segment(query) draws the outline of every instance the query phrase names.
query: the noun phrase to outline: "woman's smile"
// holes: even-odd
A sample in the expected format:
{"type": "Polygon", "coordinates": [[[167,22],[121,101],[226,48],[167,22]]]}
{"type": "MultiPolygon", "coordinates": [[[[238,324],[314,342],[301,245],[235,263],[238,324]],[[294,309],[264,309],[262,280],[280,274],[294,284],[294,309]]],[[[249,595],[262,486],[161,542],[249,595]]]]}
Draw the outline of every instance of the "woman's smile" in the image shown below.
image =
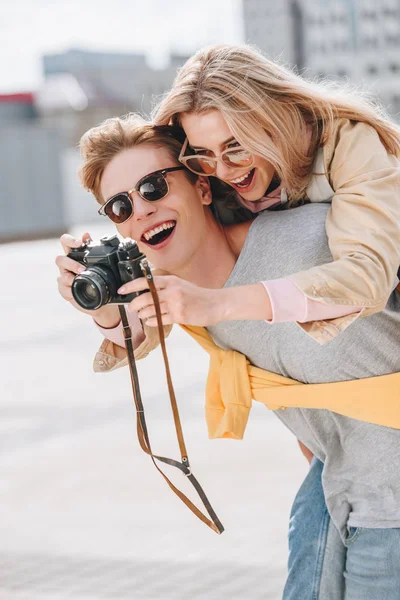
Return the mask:
{"type": "Polygon", "coordinates": [[[227,183],[237,190],[240,193],[245,193],[250,191],[254,187],[256,168],[252,168],[252,169],[243,175],[237,178],[227,181],[227,183]]]}

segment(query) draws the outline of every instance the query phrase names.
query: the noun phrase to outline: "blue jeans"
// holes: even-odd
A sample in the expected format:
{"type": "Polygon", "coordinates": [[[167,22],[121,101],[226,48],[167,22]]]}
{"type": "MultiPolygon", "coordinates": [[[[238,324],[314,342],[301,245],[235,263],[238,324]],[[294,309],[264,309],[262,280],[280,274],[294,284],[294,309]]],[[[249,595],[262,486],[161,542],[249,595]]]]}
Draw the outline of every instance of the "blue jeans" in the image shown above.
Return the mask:
{"type": "Polygon", "coordinates": [[[345,550],[338,534],[331,521],[325,502],[321,479],[323,463],[314,457],[308,473],[295,498],[291,512],[289,526],[289,547],[288,574],[282,600],[343,600],[343,578],[345,550]],[[323,597],[321,588],[327,581],[324,567],[334,559],[330,573],[330,584],[326,586],[330,596],[323,597]],[[325,561],[325,554],[331,555],[329,560],[325,561]]]}
{"type": "Polygon", "coordinates": [[[345,591],[344,600],[400,600],[400,528],[383,529],[361,528],[350,527],[348,536],[345,543],[347,549],[344,575],[345,583],[345,591]]]}
{"type": "Polygon", "coordinates": [[[325,502],[321,479],[323,464],[314,457],[309,471],[296,496],[291,512],[289,528],[289,550],[288,575],[283,595],[283,600],[400,600],[400,528],[384,529],[349,528],[349,534],[344,545],[330,518],[325,502]]]}

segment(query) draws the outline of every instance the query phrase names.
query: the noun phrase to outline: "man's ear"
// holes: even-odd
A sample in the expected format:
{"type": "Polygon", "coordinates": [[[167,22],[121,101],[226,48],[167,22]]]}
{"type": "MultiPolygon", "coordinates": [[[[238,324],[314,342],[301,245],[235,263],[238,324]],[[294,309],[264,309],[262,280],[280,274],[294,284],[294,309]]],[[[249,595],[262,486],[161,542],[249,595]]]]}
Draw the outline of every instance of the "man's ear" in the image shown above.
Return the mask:
{"type": "Polygon", "coordinates": [[[209,178],[205,176],[199,176],[196,182],[196,185],[199,189],[201,194],[202,200],[203,205],[210,205],[212,202],[212,195],[209,180],[209,178]]]}

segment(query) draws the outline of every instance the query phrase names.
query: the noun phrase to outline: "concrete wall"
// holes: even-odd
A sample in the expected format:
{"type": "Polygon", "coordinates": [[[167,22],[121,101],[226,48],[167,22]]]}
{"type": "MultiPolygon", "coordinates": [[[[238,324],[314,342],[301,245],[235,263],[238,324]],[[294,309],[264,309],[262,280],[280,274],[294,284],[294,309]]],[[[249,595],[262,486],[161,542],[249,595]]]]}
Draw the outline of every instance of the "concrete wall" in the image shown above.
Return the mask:
{"type": "Polygon", "coordinates": [[[82,187],[79,180],[78,171],[81,163],[81,159],[78,150],[74,148],[67,148],[62,151],[61,158],[61,165],[63,192],[65,221],[68,226],[77,225],[83,223],[95,223],[102,224],[104,218],[99,216],[97,213],[99,206],[94,197],[82,187]]]}
{"type": "Polygon", "coordinates": [[[38,124],[26,122],[0,126],[0,242],[22,239],[29,239],[58,234],[65,230],[66,224],[64,214],[64,208],[60,166],[61,143],[56,130],[44,128],[38,124]]]}

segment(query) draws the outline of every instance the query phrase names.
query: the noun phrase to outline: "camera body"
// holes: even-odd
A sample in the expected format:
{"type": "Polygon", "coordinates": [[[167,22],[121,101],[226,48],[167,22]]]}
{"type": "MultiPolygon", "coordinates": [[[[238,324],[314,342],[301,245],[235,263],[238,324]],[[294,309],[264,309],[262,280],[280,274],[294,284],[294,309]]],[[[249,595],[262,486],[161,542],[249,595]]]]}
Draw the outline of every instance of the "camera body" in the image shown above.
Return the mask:
{"type": "Polygon", "coordinates": [[[116,292],[123,284],[143,276],[140,263],[145,257],[133,240],[120,241],[117,235],[103,237],[98,244],[90,241],[77,248],[73,248],[67,256],[86,267],[85,271],[74,278],[72,285],[72,293],[75,300],[81,307],[87,310],[95,310],[109,303],[114,304],[128,303],[143,292],[132,293],[125,295],[120,295],[116,292]]]}

